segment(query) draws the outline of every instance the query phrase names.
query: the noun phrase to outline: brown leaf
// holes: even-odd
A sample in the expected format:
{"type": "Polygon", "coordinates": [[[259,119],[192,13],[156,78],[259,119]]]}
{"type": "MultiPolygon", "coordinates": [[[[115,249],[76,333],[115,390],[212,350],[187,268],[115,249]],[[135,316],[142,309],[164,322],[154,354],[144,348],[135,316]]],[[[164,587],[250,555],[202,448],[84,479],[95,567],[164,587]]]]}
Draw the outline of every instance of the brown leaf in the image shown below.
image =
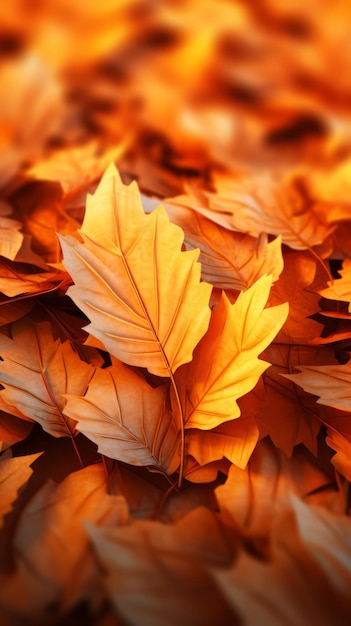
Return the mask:
{"type": "Polygon", "coordinates": [[[340,511],[340,501],[334,485],[310,454],[304,450],[298,450],[291,459],[287,458],[284,453],[276,448],[267,438],[258,443],[245,469],[232,465],[226,482],[216,488],[215,493],[222,513],[227,523],[241,529],[242,533],[265,555],[274,519],[277,514],[290,503],[291,492],[309,503],[321,504],[335,510],[340,511]]]}

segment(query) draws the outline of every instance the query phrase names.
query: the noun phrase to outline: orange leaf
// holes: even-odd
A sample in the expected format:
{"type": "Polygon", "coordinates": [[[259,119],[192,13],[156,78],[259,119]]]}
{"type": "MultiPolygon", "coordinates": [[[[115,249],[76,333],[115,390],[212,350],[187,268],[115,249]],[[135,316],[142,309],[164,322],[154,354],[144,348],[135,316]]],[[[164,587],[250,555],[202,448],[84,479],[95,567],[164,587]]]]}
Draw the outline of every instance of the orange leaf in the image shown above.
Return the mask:
{"type": "Polygon", "coordinates": [[[52,623],[52,606],[55,606],[55,618],[64,617],[67,611],[85,598],[88,599],[98,572],[92,549],[89,544],[89,540],[82,526],[84,521],[115,527],[128,522],[128,510],[123,497],[108,495],[106,475],[101,464],[90,466],[69,475],[59,485],[49,479],[29,502],[21,515],[14,533],[14,544],[16,563],[16,569],[1,583],[0,600],[2,615],[11,614],[11,620],[21,624],[30,621],[38,623],[52,623]]]}
{"type": "Polygon", "coordinates": [[[350,386],[351,376],[351,360],[346,364],[342,365],[337,363],[332,365],[312,366],[297,366],[301,373],[285,375],[285,377],[291,380],[302,387],[306,391],[319,397],[317,403],[330,406],[344,411],[351,412],[351,390],[350,386]]]}
{"type": "Polygon", "coordinates": [[[107,587],[109,596],[117,612],[125,619],[128,624],[148,626],[162,626],[166,623],[170,626],[198,626],[224,624],[232,624],[232,614],[223,598],[218,592],[208,573],[208,566],[227,566],[230,562],[233,549],[217,516],[211,511],[203,507],[199,507],[170,525],[153,520],[137,520],[127,526],[119,528],[100,528],[91,524],[85,525],[102,566],[107,575],[107,587]]]}
{"type": "Polygon", "coordinates": [[[60,237],[64,254],[64,263],[76,284],[68,289],[68,294],[91,321],[88,330],[103,343],[109,352],[126,363],[147,368],[151,373],[162,376],[169,376],[182,364],[191,360],[194,348],[207,330],[210,314],[208,303],[211,287],[205,283],[200,283],[200,266],[197,262],[198,252],[182,252],[183,233],[179,227],[170,223],[163,208],[159,207],[149,215],[144,215],[138,190],[135,184],[126,187],[121,182],[114,166],[109,167],[93,197],[88,196],[86,215],[80,233],[83,243],[73,236],[60,237]]]}
{"type": "Polygon", "coordinates": [[[63,413],[69,418],[78,422],[77,428],[98,445],[101,453],[111,458],[135,465],[149,465],[169,474],[177,470],[180,460],[178,430],[166,405],[168,386],[164,385],[154,388],[149,385],[140,373],[135,372],[114,358],[111,367],[95,371],[84,397],[70,395],[63,413]]]}
{"type": "Polygon", "coordinates": [[[288,311],[288,304],[282,304],[276,307],[264,309],[272,282],[271,276],[263,276],[245,292],[241,292],[233,306],[224,293],[218,307],[213,311],[208,332],[195,350],[193,361],[177,371],[176,378],[181,401],[184,411],[186,428],[211,429],[226,421],[239,417],[240,410],[236,400],[250,391],[256,384],[263,371],[270,365],[266,362],[259,360],[258,356],[270,343],[285,321],[288,311]]]}
{"type": "Polygon", "coordinates": [[[62,343],[58,340],[53,339],[50,323],[46,322],[34,323],[28,319],[16,321],[12,326],[12,338],[0,334],[0,352],[3,360],[0,361],[0,383],[5,388],[0,391],[0,405],[3,410],[20,418],[29,419],[39,422],[45,430],[55,437],[68,436],[73,437],[75,429],[75,424],[65,418],[62,413],[65,402],[64,394],[69,393],[83,394],[95,369],[81,360],[72,348],[68,342],[62,343]]]}
{"type": "Polygon", "coordinates": [[[187,431],[186,438],[187,452],[193,457],[203,466],[213,461],[220,460],[224,457],[239,467],[244,468],[246,465],[256,445],[258,438],[258,427],[253,417],[249,416],[240,416],[238,419],[232,420],[221,425],[214,429],[206,431],[198,429],[191,429],[187,431]]]}
{"type": "Polygon", "coordinates": [[[219,288],[233,290],[243,290],[253,285],[257,279],[265,274],[272,274],[273,282],[277,280],[283,268],[283,259],[281,251],[281,237],[277,237],[274,241],[268,243],[267,235],[263,234],[256,238],[246,234],[232,231],[224,228],[194,211],[180,206],[175,207],[169,204],[166,209],[170,219],[185,230],[185,247],[190,250],[200,247],[200,255],[199,260],[202,267],[202,279],[219,288]]]}
{"type": "Polygon", "coordinates": [[[28,436],[31,431],[33,426],[33,422],[18,418],[13,415],[0,411],[0,451],[3,451],[15,443],[24,439],[28,436]]]}
{"type": "Polygon", "coordinates": [[[18,494],[18,490],[25,484],[32,474],[33,471],[30,466],[40,455],[40,453],[19,457],[4,459],[0,459],[0,483],[2,486],[0,504],[0,526],[2,528],[4,516],[11,510],[13,502],[16,500],[18,494]]]}
{"type": "Polygon", "coordinates": [[[329,299],[347,302],[349,303],[348,311],[351,312],[351,259],[347,258],[343,262],[341,271],[339,270],[340,277],[328,283],[328,287],[319,291],[319,294],[324,297],[329,299]]]}

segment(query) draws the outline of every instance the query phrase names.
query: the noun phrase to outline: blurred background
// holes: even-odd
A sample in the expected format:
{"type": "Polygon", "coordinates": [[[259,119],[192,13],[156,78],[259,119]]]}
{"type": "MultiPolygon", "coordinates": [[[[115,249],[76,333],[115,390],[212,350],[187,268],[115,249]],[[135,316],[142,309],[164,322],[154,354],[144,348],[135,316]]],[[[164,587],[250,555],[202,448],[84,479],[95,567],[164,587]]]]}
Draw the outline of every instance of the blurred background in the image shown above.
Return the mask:
{"type": "Polygon", "coordinates": [[[280,176],[298,172],[305,185],[326,196],[323,174],[341,166],[345,172],[342,184],[347,187],[351,142],[351,83],[350,4],[341,0],[242,0],[48,0],[4,0],[0,9],[0,196],[21,214],[29,212],[20,190],[35,179],[59,183],[65,207],[79,221],[86,191],[93,188],[108,163],[114,160],[126,181],[136,177],[144,193],[164,198],[177,195],[195,184],[198,189],[217,189],[226,177],[259,176],[266,171],[280,176]]]}

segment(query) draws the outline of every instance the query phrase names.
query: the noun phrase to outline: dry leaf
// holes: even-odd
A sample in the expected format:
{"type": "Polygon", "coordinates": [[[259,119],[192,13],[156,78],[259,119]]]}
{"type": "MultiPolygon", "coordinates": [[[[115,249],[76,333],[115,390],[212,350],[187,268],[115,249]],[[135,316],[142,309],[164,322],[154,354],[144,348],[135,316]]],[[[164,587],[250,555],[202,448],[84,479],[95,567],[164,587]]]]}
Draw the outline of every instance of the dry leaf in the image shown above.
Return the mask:
{"type": "MultiPolygon", "coordinates": [[[[4,259],[0,259],[0,292],[10,298],[14,298],[18,296],[25,296],[29,294],[36,295],[49,292],[54,290],[68,282],[68,277],[67,273],[54,270],[42,271],[33,271],[34,268],[25,264],[8,261],[4,259]]],[[[8,299],[3,302],[8,303],[8,299]]]]}
{"type": "Polygon", "coordinates": [[[222,423],[239,417],[240,413],[236,400],[243,396],[255,386],[261,374],[270,365],[264,361],[259,360],[258,356],[272,340],[283,324],[287,316],[288,308],[286,304],[264,310],[268,298],[272,280],[268,275],[260,278],[251,288],[241,294],[232,306],[224,293],[217,308],[213,311],[208,332],[195,350],[193,361],[177,371],[176,380],[179,391],[180,399],[184,412],[186,428],[212,429],[222,423]]]}
{"type": "Polygon", "coordinates": [[[319,363],[336,363],[333,351],[305,346],[278,344],[273,344],[265,350],[264,357],[273,364],[264,375],[265,396],[263,404],[256,417],[259,428],[262,436],[268,434],[276,446],[284,451],[287,456],[291,456],[294,446],[303,443],[313,454],[317,455],[317,436],[322,424],[327,418],[326,412],[315,404],[315,398],[304,392],[294,385],[288,377],[282,376],[300,368],[300,364],[319,363]]]}
{"type": "Polygon", "coordinates": [[[3,411],[0,411],[0,452],[6,449],[15,443],[24,439],[29,435],[33,427],[33,423],[29,421],[18,418],[3,411]]]}
{"type": "Polygon", "coordinates": [[[248,461],[257,443],[259,434],[258,428],[254,418],[249,415],[247,416],[241,416],[237,419],[226,422],[214,429],[207,431],[196,429],[189,429],[186,433],[186,446],[187,452],[199,462],[202,466],[217,460],[221,460],[224,457],[239,467],[244,468],[248,461]]]}
{"type": "Polygon", "coordinates": [[[230,468],[227,481],[216,488],[215,493],[225,522],[237,529],[250,540],[251,544],[260,552],[266,553],[274,520],[279,512],[289,505],[291,493],[311,504],[320,504],[340,512],[340,501],[334,485],[329,477],[317,463],[313,462],[309,453],[303,450],[296,453],[290,460],[268,440],[264,439],[258,443],[245,469],[241,469],[233,464],[230,468]]]}
{"type": "Polygon", "coordinates": [[[350,549],[351,545],[351,527],[349,518],[345,516],[338,516],[320,507],[308,507],[294,497],[290,506],[283,510],[273,523],[270,561],[265,562],[243,552],[231,568],[226,570],[212,569],[214,579],[232,606],[238,613],[243,623],[248,626],[260,625],[265,626],[297,625],[308,626],[312,623],[328,626],[332,624],[343,626],[348,623],[351,609],[350,589],[351,571],[350,549]]]}
{"type": "Polygon", "coordinates": [[[13,458],[4,459],[0,459],[0,483],[2,486],[0,504],[0,527],[2,527],[5,515],[11,510],[13,504],[17,497],[19,489],[25,484],[32,474],[33,471],[30,466],[40,455],[40,453],[36,453],[31,455],[13,458]]]}
{"type": "Polygon", "coordinates": [[[22,513],[15,533],[14,542],[16,558],[16,570],[2,584],[0,594],[0,606],[3,615],[9,615],[14,622],[21,623],[29,619],[38,623],[49,623],[53,618],[53,606],[55,618],[62,617],[68,609],[85,598],[89,599],[96,588],[97,568],[83,526],[84,521],[114,527],[119,524],[126,524],[128,520],[128,511],[123,496],[112,496],[107,494],[106,475],[101,465],[94,465],[70,474],[59,486],[50,480],[35,494],[22,513]]]}
{"type": "Polygon", "coordinates": [[[205,283],[200,283],[200,266],[197,262],[198,252],[181,252],[183,237],[181,229],[170,223],[161,206],[150,215],[144,215],[139,193],[135,185],[127,187],[122,184],[115,169],[112,165],[107,171],[94,196],[88,197],[86,214],[80,234],[84,243],[72,236],[60,238],[64,254],[64,263],[76,284],[69,289],[68,294],[92,322],[87,328],[91,334],[98,338],[113,355],[128,364],[145,367],[154,374],[167,377],[183,363],[190,361],[195,346],[207,330],[210,314],[208,303],[211,287],[205,283]]]}
{"type": "Polygon", "coordinates": [[[330,365],[312,366],[304,366],[302,365],[298,367],[301,373],[285,375],[286,377],[302,387],[306,391],[318,397],[317,403],[333,407],[344,411],[351,412],[351,392],[350,388],[351,370],[351,361],[346,364],[342,365],[338,363],[330,365]]]}
{"type": "Polygon", "coordinates": [[[281,238],[277,237],[274,241],[270,242],[265,234],[261,234],[258,239],[246,234],[228,230],[192,210],[183,207],[167,204],[166,209],[170,219],[184,229],[186,249],[190,250],[200,248],[199,261],[202,267],[202,279],[221,289],[238,290],[246,289],[254,284],[258,278],[266,274],[271,274],[274,282],[278,280],[280,274],[283,269],[283,258],[281,252],[281,238]]]}
{"type": "Polygon", "coordinates": [[[272,288],[269,300],[270,306],[289,301],[289,315],[276,340],[281,343],[294,344],[305,344],[310,342],[312,337],[319,336],[322,328],[318,322],[309,318],[320,310],[319,302],[320,297],[312,285],[316,278],[317,267],[316,260],[307,252],[294,252],[289,252],[284,255],[284,269],[278,281],[272,288]]]}
{"type": "Polygon", "coordinates": [[[98,556],[106,573],[106,586],[112,602],[117,611],[132,626],[164,626],[167,622],[170,626],[189,625],[214,626],[220,624],[236,624],[234,616],[212,582],[207,570],[209,565],[225,566],[229,564],[233,550],[224,529],[220,524],[215,514],[204,508],[198,508],[175,523],[166,525],[157,521],[145,520],[135,521],[129,526],[114,529],[94,527],[90,524],[86,526],[98,556]]]}
{"type": "Polygon", "coordinates": [[[333,300],[338,300],[350,303],[348,309],[351,313],[351,259],[345,259],[342,264],[342,268],[343,269],[339,270],[340,277],[328,283],[328,287],[319,291],[319,294],[325,298],[333,300]]]}
{"type": "Polygon", "coordinates": [[[71,393],[83,394],[94,372],[94,368],[81,360],[72,348],[68,342],[62,343],[58,340],[53,339],[51,327],[48,322],[35,323],[28,319],[16,321],[11,328],[12,338],[0,335],[0,350],[2,358],[0,362],[0,381],[3,388],[0,392],[0,403],[3,410],[20,418],[29,419],[39,422],[45,430],[55,437],[69,436],[73,437],[75,430],[75,423],[66,418],[62,413],[65,402],[64,394],[71,393]]]}
{"type": "Polygon", "coordinates": [[[139,373],[134,371],[115,359],[113,359],[111,367],[95,371],[91,379],[86,393],[74,396],[68,394],[64,414],[70,420],[78,421],[77,428],[98,445],[99,451],[106,456],[135,465],[146,465],[170,475],[177,470],[180,462],[179,441],[179,429],[167,406],[168,385],[162,385],[153,389],[139,373]]]}
{"type": "Polygon", "coordinates": [[[342,436],[338,431],[331,428],[327,428],[327,433],[326,442],[335,453],[332,458],[331,462],[337,470],[341,474],[351,483],[351,436],[347,437],[342,436]]]}

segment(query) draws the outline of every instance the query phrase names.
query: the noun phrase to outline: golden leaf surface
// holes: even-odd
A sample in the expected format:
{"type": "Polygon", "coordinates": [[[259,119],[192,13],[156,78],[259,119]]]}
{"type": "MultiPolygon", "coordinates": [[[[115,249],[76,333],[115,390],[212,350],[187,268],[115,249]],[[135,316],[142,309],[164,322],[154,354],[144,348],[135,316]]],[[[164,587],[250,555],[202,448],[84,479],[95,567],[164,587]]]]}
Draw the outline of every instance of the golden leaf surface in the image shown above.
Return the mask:
{"type": "Polygon", "coordinates": [[[210,429],[240,416],[240,410],[236,400],[250,391],[256,384],[263,372],[270,364],[257,358],[273,339],[285,321],[288,313],[288,304],[283,304],[265,309],[272,281],[271,276],[262,276],[247,292],[242,292],[232,306],[224,293],[219,304],[212,314],[209,329],[205,336],[194,351],[194,357],[191,363],[187,364],[176,373],[176,380],[182,405],[184,410],[186,428],[210,429]]]}
{"type": "Polygon", "coordinates": [[[194,348],[207,330],[210,314],[208,303],[212,287],[200,281],[201,266],[197,263],[198,251],[182,252],[183,234],[180,228],[170,223],[163,208],[159,207],[149,215],[144,214],[138,189],[135,184],[128,186],[123,185],[114,166],[109,166],[94,196],[88,196],[86,213],[80,233],[83,243],[75,236],[60,237],[64,255],[64,263],[75,283],[67,293],[91,321],[87,329],[93,336],[100,340],[109,352],[126,363],[147,368],[151,373],[161,376],[168,376],[182,364],[191,360],[194,348]]]}

